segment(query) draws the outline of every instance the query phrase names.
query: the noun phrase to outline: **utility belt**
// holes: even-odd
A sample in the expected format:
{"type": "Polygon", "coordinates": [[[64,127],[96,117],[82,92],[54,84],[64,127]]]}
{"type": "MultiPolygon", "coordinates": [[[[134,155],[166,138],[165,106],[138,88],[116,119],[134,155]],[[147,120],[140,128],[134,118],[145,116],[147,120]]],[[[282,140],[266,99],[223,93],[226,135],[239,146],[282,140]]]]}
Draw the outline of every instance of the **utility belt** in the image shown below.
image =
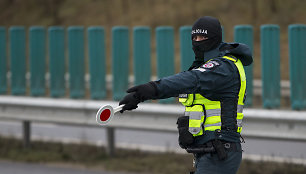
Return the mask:
{"type": "MultiPolygon", "coordinates": [[[[202,156],[209,153],[211,154],[216,153],[218,156],[219,160],[225,160],[227,157],[227,152],[230,151],[242,151],[240,143],[234,142],[228,142],[220,140],[215,139],[206,143],[203,145],[199,145],[195,147],[190,147],[186,148],[186,151],[189,153],[193,153],[195,158],[194,159],[193,163],[193,167],[195,167],[195,163],[196,159],[201,158],[201,156],[202,156]]],[[[190,174],[195,174],[195,172],[191,170],[190,174]]]]}
{"type": "MultiPolygon", "coordinates": [[[[185,116],[181,116],[183,117],[179,117],[177,122],[179,134],[179,145],[189,153],[199,154],[212,153],[217,153],[218,156],[220,160],[223,160],[227,158],[227,151],[237,151],[241,150],[241,146],[239,144],[239,147],[236,145],[240,143],[227,142],[216,138],[202,145],[194,145],[194,137],[188,130],[189,125],[188,124],[189,118],[185,116]]],[[[216,134],[220,134],[220,130],[216,130],[215,132],[216,134]]]]}
{"type": "MultiPolygon", "coordinates": [[[[203,145],[198,145],[194,147],[190,147],[186,148],[186,151],[189,153],[211,153],[216,152],[216,148],[214,146],[212,142],[209,142],[203,145]]],[[[238,151],[242,148],[238,145],[237,144],[239,143],[233,142],[227,142],[221,141],[222,145],[223,145],[225,150],[228,151],[238,151]]]]}
{"type": "Polygon", "coordinates": [[[208,153],[217,153],[218,156],[220,160],[223,160],[227,158],[227,152],[232,151],[241,151],[241,147],[239,143],[233,142],[227,142],[219,140],[213,140],[203,145],[199,145],[192,147],[185,148],[188,153],[192,153],[196,155],[196,156],[201,155],[208,153]]]}

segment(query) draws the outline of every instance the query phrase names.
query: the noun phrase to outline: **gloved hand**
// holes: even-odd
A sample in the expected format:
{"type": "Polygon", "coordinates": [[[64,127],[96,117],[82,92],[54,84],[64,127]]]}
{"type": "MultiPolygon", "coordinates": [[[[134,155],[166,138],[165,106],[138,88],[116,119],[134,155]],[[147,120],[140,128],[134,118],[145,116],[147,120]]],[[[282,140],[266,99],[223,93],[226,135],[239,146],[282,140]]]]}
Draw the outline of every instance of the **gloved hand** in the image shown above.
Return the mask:
{"type": "Polygon", "coordinates": [[[119,105],[125,104],[125,105],[120,112],[122,113],[126,110],[132,110],[137,108],[139,103],[150,99],[156,99],[157,93],[157,88],[155,83],[153,82],[149,82],[144,84],[135,86],[128,89],[127,92],[128,93],[119,103],[119,105]]]}
{"type": "Polygon", "coordinates": [[[131,93],[130,93],[125,96],[119,103],[119,105],[125,104],[124,105],[122,109],[121,111],[120,109],[120,113],[122,113],[126,110],[132,110],[137,108],[139,106],[137,106],[140,102],[140,100],[135,96],[135,92],[131,93]]]}
{"type": "Polygon", "coordinates": [[[132,87],[127,90],[128,93],[136,92],[135,95],[136,97],[140,99],[141,102],[151,99],[155,99],[157,95],[157,88],[155,83],[151,81],[152,82],[150,82],[140,85],[132,87]]]}

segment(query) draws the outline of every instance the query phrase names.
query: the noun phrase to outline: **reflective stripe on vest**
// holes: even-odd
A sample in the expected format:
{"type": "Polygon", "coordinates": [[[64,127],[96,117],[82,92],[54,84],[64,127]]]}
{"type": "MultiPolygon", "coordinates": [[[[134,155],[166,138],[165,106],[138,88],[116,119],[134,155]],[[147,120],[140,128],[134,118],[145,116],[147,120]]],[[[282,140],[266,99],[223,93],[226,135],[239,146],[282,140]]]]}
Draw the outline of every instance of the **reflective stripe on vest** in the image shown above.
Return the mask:
{"type": "MultiPolygon", "coordinates": [[[[221,128],[222,123],[221,120],[221,101],[212,101],[206,98],[199,94],[181,94],[179,100],[182,104],[186,106],[185,111],[185,116],[189,116],[189,132],[193,134],[193,136],[198,136],[203,134],[203,127],[205,131],[214,131],[221,128]]],[[[246,78],[243,66],[240,60],[234,57],[224,56],[223,58],[230,60],[234,62],[239,72],[241,84],[238,96],[237,110],[237,114],[236,118],[237,122],[237,132],[241,132],[242,128],[243,110],[244,102],[246,87],[246,78]]]]}
{"type": "MultiPolygon", "coordinates": [[[[237,118],[236,116],[237,122],[237,132],[241,133],[242,129],[242,120],[244,115],[243,114],[243,110],[244,102],[246,91],[246,77],[244,69],[242,64],[240,60],[238,58],[235,64],[239,72],[240,78],[241,83],[239,92],[238,97],[237,114],[237,118]]],[[[229,56],[223,56],[226,58],[229,56]]]]}
{"type": "Polygon", "coordinates": [[[186,108],[185,112],[185,116],[189,116],[189,132],[196,136],[198,135],[202,135],[203,133],[202,124],[203,126],[204,118],[205,118],[203,106],[201,105],[193,105],[195,106],[186,108]]]}

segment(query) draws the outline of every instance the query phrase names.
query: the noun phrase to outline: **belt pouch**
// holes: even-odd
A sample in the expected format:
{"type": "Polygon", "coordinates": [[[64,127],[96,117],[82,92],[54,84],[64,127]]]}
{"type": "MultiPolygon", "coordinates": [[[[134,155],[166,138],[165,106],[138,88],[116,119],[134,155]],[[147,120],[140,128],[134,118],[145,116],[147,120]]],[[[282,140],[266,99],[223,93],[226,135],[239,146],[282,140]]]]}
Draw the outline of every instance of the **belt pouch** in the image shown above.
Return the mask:
{"type": "Polygon", "coordinates": [[[180,148],[181,146],[184,150],[185,149],[189,146],[194,142],[194,138],[192,134],[189,131],[189,116],[180,116],[177,121],[177,125],[179,136],[178,140],[179,142],[180,148]]]}
{"type": "Polygon", "coordinates": [[[227,158],[227,154],[225,150],[225,148],[223,144],[220,140],[219,140],[216,139],[212,142],[215,149],[217,153],[219,159],[221,160],[225,160],[227,158]]]}

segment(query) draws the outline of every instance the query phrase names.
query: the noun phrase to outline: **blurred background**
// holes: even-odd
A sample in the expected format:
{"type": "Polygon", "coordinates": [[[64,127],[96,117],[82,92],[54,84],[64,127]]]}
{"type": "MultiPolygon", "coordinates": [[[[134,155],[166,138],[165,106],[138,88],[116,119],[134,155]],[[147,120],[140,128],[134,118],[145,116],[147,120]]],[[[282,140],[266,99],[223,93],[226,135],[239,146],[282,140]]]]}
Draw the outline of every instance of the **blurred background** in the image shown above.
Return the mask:
{"type": "MultiPolygon", "coordinates": [[[[183,112],[176,100],[146,102],[139,112],[126,114],[126,118],[154,118],[150,121],[154,123],[138,127],[123,118],[113,120],[109,127],[99,127],[95,121],[95,113],[100,106],[107,104],[117,105],[117,101],[124,96],[126,88],[131,85],[156,79],[182,71],[184,59],[182,43],[191,44],[189,35],[190,27],[196,19],[202,16],[213,16],[219,19],[223,28],[224,41],[229,42],[240,41],[245,41],[253,49],[254,65],[248,69],[250,96],[247,102],[245,132],[246,142],[244,146],[245,156],[238,174],[249,173],[259,174],[286,173],[306,173],[306,138],[304,134],[306,125],[306,80],[305,76],[306,56],[304,52],[306,39],[306,1],[296,0],[42,0],[0,0],[0,148],[0,165],[7,173],[42,173],[47,170],[57,173],[107,173],[111,172],[134,173],[188,173],[192,168],[192,156],[178,148],[174,117],[183,112]],[[146,36],[141,41],[135,38],[137,26],[150,33],[143,36],[140,31],[138,37],[146,36]],[[164,43],[174,46],[163,52],[159,47],[164,43]],[[164,69],[160,66],[163,60],[174,64],[164,69]],[[162,127],[164,122],[168,122],[172,126],[169,131],[162,127]],[[146,55],[139,49],[149,48],[146,55]],[[136,55],[146,57],[146,61],[140,60],[136,55]],[[160,120],[157,114],[162,114],[165,120],[160,120]],[[242,27],[242,32],[238,31],[237,26],[242,27]],[[243,31],[251,32],[244,36],[243,31]],[[56,31],[63,35],[58,36],[56,31]]],[[[187,52],[188,62],[193,60],[191,46],[187,52]]]]}
{"type": "MultiPolygon", "coordinates": [[[[98,0],[82,0],[78,1],[70,0],[47,0],[43,1],[37,0],[1,0],[0,5],[1,10],[0,19],[0,25],[8,27],[15,25],[21,25],[27,27],[35,25],[47,26],[63,26],[65,27],[79,25],[86,27],[100,25],[104,27],[106,31],[106,42],[109,44],[111,28],[115,26],[126,26],[130,27],[141,26],[147,26],[153,29],[159,26],[172,26],[177,33],[179,27],[186,25],[192,25],[195,20],[202,16],[213,16],[219,19],[225,30],[225,42],[234,42],[233,30],[235,25],[248,24],[254,26],[254,47],[255,69],[254,74],[256,78],[260,78],[260,53],[259,48],[260,36],[260,26],[266,24],[276,24],[280,26],[281,51],[281,58],[282,62],[288,62],[288,25],[299,23],[305,24],[305,6],[306,2],[298,0],[284,0],[280,1],[276,0],[190,0],[186,1],[174,0],[163,1],[163,0],[98,0]]],[[[288,66],[284,63],[281,67],[281,72],[288,72],[288,66]]],[[[282,79],[289,79],[289,73],[282,73],[282,79]]],[[[178,52],[178,44],[175,51],[178,52]]],[[[108,54],[110,49],[105,50],[108,54]]]]}

